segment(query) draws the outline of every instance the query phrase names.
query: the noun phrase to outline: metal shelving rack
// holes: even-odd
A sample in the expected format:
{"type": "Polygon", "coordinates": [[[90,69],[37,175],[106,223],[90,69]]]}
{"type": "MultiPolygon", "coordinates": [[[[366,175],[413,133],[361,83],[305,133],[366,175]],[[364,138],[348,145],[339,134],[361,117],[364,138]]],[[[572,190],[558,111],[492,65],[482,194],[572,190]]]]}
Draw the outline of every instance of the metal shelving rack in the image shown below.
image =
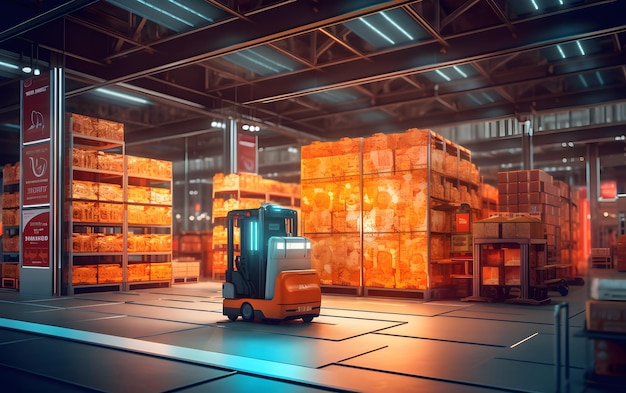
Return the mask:
{"type": "MultiPolygon", "coordinates": [[[[453,214],[460,206],[460,198],[453,197],[453,190],[460,193],[461,186],[478,195],[479,176],[472,177],[471,152],[429,130],[412,129],[403,134],[376,134],[368,138],[343,139],[336,142],[319,142],[303,149],[302,179],[304,235],[313,240],[314,260],[325,291],[350,294],[412,297],[424,299],[447,296],[457,284],[453,279],[453,272],[466,261],[451,260],[451,225],[453,214]],[[378,224],[371,217],[379,195],[386,193],[397,199],[393,224],[387,207],[380,209],[387,221],[378,224]],[[326,210],[312,201],[317,195],[330,193],[333,201],[326,210]],[[320,226],[314,223],[322,218],[325,213],[328,222],[320,226]],[[385,138],[397,138],[397,142],[386,143],[385,138]],[[357,250],[358,258],[353,258],[352,248],[357,250]],[[344,208],[336,209],[338,201],[344,208]],[[305,198],[310,199],[305,207],[305,198]],[[316,171],[319,166],[326,169],[316,171]]],[[[472,208],[480,209],[477,202],[472,208]]]]}
{"type": "Polygon", "coordinates": [[[172,182],[170,177],[155,177],[148,174],[129,174],[128,157],[125,153],[125,143],[121,140],[115,140],[73,132],[73,115],[69,115],[68,134],[69,145],[67,157],[66,212],[65,223],[67,243],[63,265],[63,293],[69,295],[87,292],[118,291],[149,287],[164,287],[171,285],[171,263],[172,259],[171,240],[172,182]],[[160,251],[144,250],[140,249],[129,251],[129,236],[149,236],[153,234],[170,236],[169,249],[160,251]],[[132,186],[144,187],[149,193],[152,188],[165,189],[170,198],[163,203],[152,203],[149,199],[142,201],[129,201],[128,189],[132,186]],[[141,210],[153,208],[162,209],[165,216],[162,222],[156,223],[141,221],[148,215],[142,214],[129,215],[129,210],[134,207],[141,210]],[[107,239],[106,246],[90,244],[84,245],[78,242],[80,235],[90,240],[107,239]],[[152,264],[156,265],[154,270],[169,270],[169,274],[153,279],[150,270],[152,264]],[[115,160],[114,169],[103,166],[100,161],[107,156],[115,160]],[[89,164],[78,159],[79,151],[88,156],[89,164]],[[146,274],[137,274],[135,267],[143,267],[146,274]],[[87,194],[77,192],[81,185],[87,194]],[[163,263],[163,269],[156,269],[159,263],[163,263]],[[81,210],[79,204],[85,204],[81,210]]]}
{"type": "Polygon", "coordinates": [[[530,238],[482,239],[474,239],[474,246],[473,263],[474,271],[472,296],[465,298],[466,301],[487,301],[504,300],[510,302],[533,304],[542,304],[550,301],[545,286],[545,280],[539,279],[537,271],[545,267],[547,263],[546,246],[546,240],[530,238]],[[506,261],[503,253],[505,249],[519,250],[519,260],[506,261]],[[484,268],[497,270],[497,276],[487,278],[484,268]],[[491,252],[495,257],[487,262],[487,252],[491,252]]]}

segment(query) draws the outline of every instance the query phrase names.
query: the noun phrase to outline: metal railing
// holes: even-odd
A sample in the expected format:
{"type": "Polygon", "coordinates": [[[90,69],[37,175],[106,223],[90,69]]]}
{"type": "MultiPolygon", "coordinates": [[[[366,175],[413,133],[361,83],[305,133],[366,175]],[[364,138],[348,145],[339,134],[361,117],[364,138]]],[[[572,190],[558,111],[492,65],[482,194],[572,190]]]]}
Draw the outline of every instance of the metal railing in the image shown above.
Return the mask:
{"type": "Polygon", "coordinates": [[[555,320],[555,386],[555,392],[561,392],[563,380],[565,381],[565,386],[569,386],[569,370],[570,366],[569,345],[569,304],[564,302],[556,305],[554,314],[555,320]],[[562,355],[564,355],[564,379],[561,373],[562,363],[562,355]]]}

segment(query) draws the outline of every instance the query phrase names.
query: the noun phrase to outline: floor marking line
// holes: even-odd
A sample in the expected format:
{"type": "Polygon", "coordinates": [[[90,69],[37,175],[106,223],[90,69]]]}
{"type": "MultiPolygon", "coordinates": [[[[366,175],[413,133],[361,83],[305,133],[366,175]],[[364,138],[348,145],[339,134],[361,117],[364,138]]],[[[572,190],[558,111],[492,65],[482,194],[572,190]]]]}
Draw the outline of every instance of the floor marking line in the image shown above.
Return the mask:
{"type": "Polygon", "coordinates": [[[510,348],[514,348],[519,345],[533,338],[539,334],[540,333],[536,332],[535,333],[510,346],[510,348]]]}

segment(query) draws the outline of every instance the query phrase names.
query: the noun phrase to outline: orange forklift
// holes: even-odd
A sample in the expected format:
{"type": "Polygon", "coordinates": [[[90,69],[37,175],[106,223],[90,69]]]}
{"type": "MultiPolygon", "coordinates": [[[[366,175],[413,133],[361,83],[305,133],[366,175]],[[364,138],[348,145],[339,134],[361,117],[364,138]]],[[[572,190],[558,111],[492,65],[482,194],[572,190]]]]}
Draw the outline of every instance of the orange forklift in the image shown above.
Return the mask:
{"type": "Polygon", "coordinates": [[[316,271],[311,267],[311,240],[298,236],[297,211],[272,204],[263,204],[259,209],[231,210],[227,216],[227,269],[225,273],[225,281],[222,286],[223,300],[223,313],[233,322],[240,316],[246,321],[260,320],[275,321],[296,319],[300,318],[307,323],[319,315],[321,304],[321,291],[319,278],[316,271]]]}

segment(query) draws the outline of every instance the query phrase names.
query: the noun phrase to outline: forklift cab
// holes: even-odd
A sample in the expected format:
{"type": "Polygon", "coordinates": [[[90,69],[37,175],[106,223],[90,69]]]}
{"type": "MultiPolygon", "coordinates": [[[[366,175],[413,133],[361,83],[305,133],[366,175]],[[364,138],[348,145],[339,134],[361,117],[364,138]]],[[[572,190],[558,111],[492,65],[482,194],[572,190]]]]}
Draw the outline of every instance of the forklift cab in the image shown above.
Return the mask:
{"type": "Polygon", "coordinates": [[[226,282],[233,283],[234,289],[233,297],[245,297],[255,299],[261,299],[265,297],[267,262],[269,240],[271,236],[284,237],[292,237],[297,236],[297,214],[294,210],[282,208],[276,205],[264,204],[260,209],[234,210],[229,212],[227,218],[228,243],[227,256],[226,282]]]}

